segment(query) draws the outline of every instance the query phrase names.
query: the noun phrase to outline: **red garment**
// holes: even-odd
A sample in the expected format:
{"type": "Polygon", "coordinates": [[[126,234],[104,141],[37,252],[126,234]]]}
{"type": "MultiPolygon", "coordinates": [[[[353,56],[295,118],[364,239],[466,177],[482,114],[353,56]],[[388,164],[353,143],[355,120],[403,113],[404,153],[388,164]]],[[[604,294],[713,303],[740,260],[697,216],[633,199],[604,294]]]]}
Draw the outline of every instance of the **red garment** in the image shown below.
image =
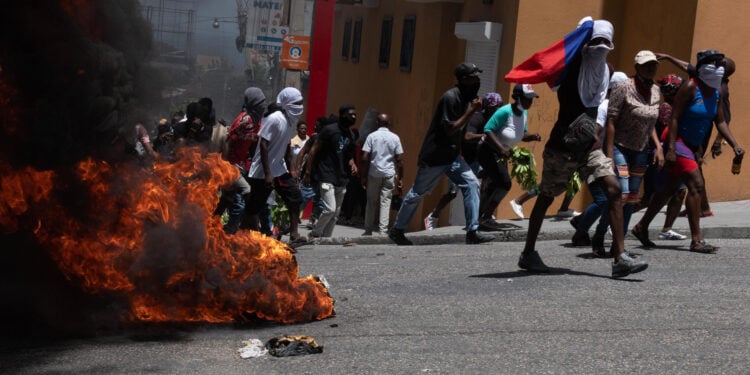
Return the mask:
{"type": "Polygon", "coordinates": [[[250,154],[251,150],[255,150],[253,146],[259,141],[258,133],[260,129],[260,124],[256,125],[249,114],[243,111],[237,117],[229,128],[228,133],[228,161],[241,167],[245,172],[249,171],[253,155],[250,154]]]}

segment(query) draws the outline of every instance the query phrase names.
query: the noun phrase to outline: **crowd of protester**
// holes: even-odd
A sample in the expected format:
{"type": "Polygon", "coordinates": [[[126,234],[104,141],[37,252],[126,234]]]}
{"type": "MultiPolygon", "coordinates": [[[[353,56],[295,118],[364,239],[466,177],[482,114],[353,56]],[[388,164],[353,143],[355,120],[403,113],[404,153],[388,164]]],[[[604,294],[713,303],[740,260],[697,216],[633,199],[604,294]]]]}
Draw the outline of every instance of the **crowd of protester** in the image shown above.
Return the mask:
{"type": "MultiPolygon", "coordinates": [[[[508,167],[511,151],[520,142],[542,142],[542,135],[528,132],[528,112],[538,95],[530,83],[553,82],[547,77],[513,69],[506,79],[514,83],[510,103],[504,103],[500,93],[488,93],[478,98],[481,69],[472,63],[461,63],[454,70],[456,85],[441,95],[419,151],[415,179],[405,194],[403,148],[390,115],[380,111],[368,126],[358,125],[358,111],[352,104],[341,104],[337,115],[317,118],[312,134],[308,134],[308,124],[300,119],[304,111],[302,92],[290,86],[282,90],[269,102],[262,90],[252,86],[245,91],[242,109],[229,126],[217,120],[211,99],[203,98],[157,123],[152,141],[143,123],[136,124],[135,150],[142,158],[170,161],[179,147],[198,145],[219,154],[240,171],[240,178],[229,187],[222,187],[215,214],[223,216],[225,232],[252,230],[279,237],[288,233],[290,246],[305,244],[310,238],[331,237],[336,224],[362,224],[363,236],[386,235],[398,245],[412,245],[405,233],[421,201],[445,175],[450,181],[447,192],[424,220],[426,230],[436,228],[441,210],[462,190],[467,244],[478,244],[494,239],[479,232],[506,228],[495,220],[494,213],[513,185],[508,167]],[[300,232],[301,216],[308,204],[312,206],[305,237],[300,232]],[[272,218],[273,205],[286,207],[287,221],[272,218]],[[398,210],[392,223],[390,209],[398,210]]],[[[575,231],[572,240],[574,246],[591,246],[595,257],[613,257],[612,277],[621,277],[645,270],[649,264],[626,251],[623,243],[633,211],[647,209],[643,217],[630,231],[645,246],[655,246],[648,236],[648,227],[663,205],[670,204],[659,240],[686,240],[686,236],[671,229],[684,199],[691,232],[691,252],[711,253],[719,249],[702,239],[699,218],[712,215],[706,196],[702,167],[714,124],[719,134],[710,149],[713,158],[721,154],[723,141],[729,144],[740,161],[744,153],[729,129],[728,77],[734,72],[734,62],[716,50],[699,51],[695,66],[669,55],[645,50],[636,53],[632,75],[615,71],[605,58],[612,49],[614,28],[608,21],[583,19],[571,34],[579,44],[576,54],[565,64],[565,73],[552,77],[559,104],[558,117],[545,144],[540,184],[509,202],[515,214],[524,219],[522,203],[537,197],[529,219],[528,236],[517,266],[531,272],[550,272],[534,246],[548,208],[557,195],[568,192],[556,216],[570,219],[575,231]],[[569,208],[574,194],[567,187],[581,175],[593,202],[580,213],[569,208]],[[689,76],[687,81],[672,73],[656,79],[657,69],[665,59],[689,76]],[[603,242],[608,231],[612,238],[609,256],[603,242]],[[588,231],[599,220],[592,238],[588,231]]]]}

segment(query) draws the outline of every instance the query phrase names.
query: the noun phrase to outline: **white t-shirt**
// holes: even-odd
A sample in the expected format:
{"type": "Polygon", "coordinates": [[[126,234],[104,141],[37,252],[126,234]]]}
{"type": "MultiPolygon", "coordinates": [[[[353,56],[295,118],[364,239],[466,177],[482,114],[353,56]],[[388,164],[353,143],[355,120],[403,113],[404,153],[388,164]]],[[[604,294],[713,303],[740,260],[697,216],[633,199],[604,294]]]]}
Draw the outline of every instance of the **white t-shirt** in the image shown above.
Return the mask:
{"type": "Polygon", "coordinates": [[[601,127],[605,127],[606,125],[608,107],[609,99],[605,99],[598,107],[597,117],[596,120],[597,124],[601,126],[601,127]]]}
{"type": "Polygon", "coordinates": [[[303,140],[299,139],[298,135],[294,137],[293,138],[290,144],[292,155],[292,166],[296,165],[296,161],[299,154],[301,150],[309,139],[310,138],[309,136],[303,140]]]}
{"type": "Polygon", "coordinates": [[[370,166],[368,175],[374,177],[391,177],[396,174],[394,162],[395,155],[403,154],[403,150],[402,145],[398,136],[385,127],[381,127],[368,135],[362,148],[362,152],[369,152],[370,166]]]}
{"type": "Polygon", "coordinates": [[[484,132],[493,132],[497,137],[500,143],[504,146],[510,148],[514,146],[522,140],[527,130],[527,110],[523,110],[521,115],[516,115],[512,110],[512,102],[499,108],[488,121],[484,128],[484,132]]]}
{"type": "MultiPolygon", "coordinates": [[[[296,133],[295,128],[288,126],[288,122],[282,111],[276,111],[261,121],[261,127],[258,134],[260,138],[268,141],[268,157],[270,169],[272,177],[278,177],[288,172],[284,158],[291,139],[296,133]]],[[[260,144],[256,148],[249,173],[250,178],[264,178],[265,176],[260,156],[260,144]]]]}

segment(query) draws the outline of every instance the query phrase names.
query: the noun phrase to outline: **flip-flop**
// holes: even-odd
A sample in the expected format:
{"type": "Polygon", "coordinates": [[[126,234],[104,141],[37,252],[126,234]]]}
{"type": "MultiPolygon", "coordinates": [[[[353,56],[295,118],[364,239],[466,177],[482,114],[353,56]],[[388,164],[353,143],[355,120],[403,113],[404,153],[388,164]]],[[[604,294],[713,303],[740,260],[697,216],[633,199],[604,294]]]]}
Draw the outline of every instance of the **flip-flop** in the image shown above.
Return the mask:
{"type": "Polygon", "coordinates": [[[692,242],[690,247],[690,251],[693,252],[701,253],[706,254],[712,254],[718,251],[719,247],[708,244],[705,240],[702,240],[698,242],[692,242]]]}

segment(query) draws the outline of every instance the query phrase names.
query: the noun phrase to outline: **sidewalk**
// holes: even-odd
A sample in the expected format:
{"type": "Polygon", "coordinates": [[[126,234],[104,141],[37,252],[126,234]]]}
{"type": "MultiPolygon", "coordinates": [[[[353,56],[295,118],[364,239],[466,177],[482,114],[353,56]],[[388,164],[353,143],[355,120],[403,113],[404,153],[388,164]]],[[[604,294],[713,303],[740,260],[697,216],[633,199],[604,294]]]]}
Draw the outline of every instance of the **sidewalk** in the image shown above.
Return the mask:
{"type": "MultiPolygon", "coordinates": [[[[701,219],[701,226],[704,238],[708,239],[715,238],[733,239],[742,238],[750,238],[750,200],[710,203],[715,216],[701,219]]],[[[406,237],[416,245],[446,244],[450,243],[463,244],[465,240],[465,232],[462,226],[447,226],[428,231],[419,231],[406,233],[406,237]]],[[[341,225],[336,225],[332,238],[316,239],[315,244],[345,244],[349,243],[364,244],[394,244],[386,235],[360,236],[365,231],[359,228],[341,225]]],[[[538,240],[571,240],[574,230],[567,219],[558,219],[553,216],[549,216],[545,219],[538,240]]],[[[496,241],[525,241],[528,225],[528,218],[523,220],[498,220],[499,222],[519,225],[520,229],[503,232],[481,232],[496,237],[496,241]]],[[[656,217],[650,227],[650,238],[659,243],[658,236],[664,221],[664,210],[656,217]]],[[[686,218],[678,218],[673,226],[674,230],[689,237],[690,232],[688,223],[686,218]]],[[[633,214],[630,224],[630,229],[640,220],[645,210],[633,214]]],[[[301,229],[301,234],[307,235],[307,229],[301,229]]],[[[632,235],[628,233],[625,239],[634,239],[632,235]]]]}

